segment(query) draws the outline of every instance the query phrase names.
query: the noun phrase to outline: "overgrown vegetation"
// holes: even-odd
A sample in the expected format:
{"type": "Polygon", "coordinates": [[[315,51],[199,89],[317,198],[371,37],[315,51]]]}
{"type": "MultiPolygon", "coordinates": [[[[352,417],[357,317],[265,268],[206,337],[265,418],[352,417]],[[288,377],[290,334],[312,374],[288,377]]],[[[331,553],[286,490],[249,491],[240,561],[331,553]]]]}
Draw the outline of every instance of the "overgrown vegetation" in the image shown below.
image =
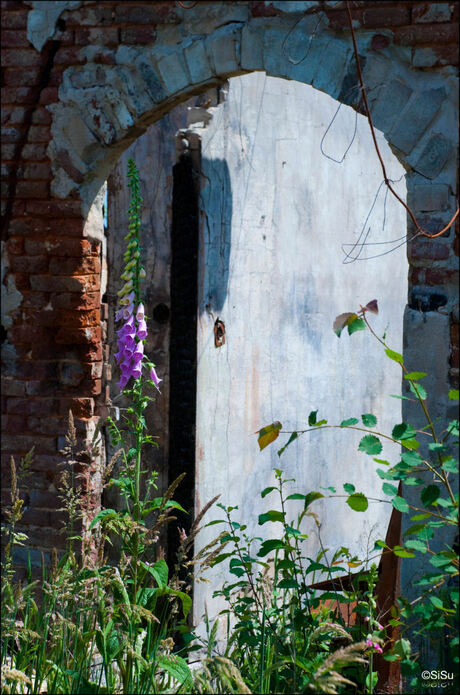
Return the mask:
{"type": "MultiPolygon", "coordinates": [[[[185,512],[173,498],[182,477],[173,482],[163,495],[158,494],[156,472],[147,469],[142,456],[146,447],[156,445],[146,426],[145,413],[161,380],[143,351],[147,330],[140,288],[144,273],[141,262],[139,178],[133,161],[128,171],[131,199],[123,281],[116,320],[121,322],[116,358],[121,370],[120,389],[126,403],[119,421],[109,417],[106,424],[116,453],[99,471],[102,487],[117,486],[123,501],[122,509],[101,509],[90,521],[84,489],[100,447],[100,435],[97,431],[88,450],[80,451],[71,412],[63,457],[60,496],[67,518],[65,552],[53,551],[50,567],[44,566],[41,580],[34,579],[30,562],[25,583],[14,580],[14,551],[28,540],[18,529],[24,510],[19,491],[29,472],[33,451],[17,465],[11,459],[11,504],[6,514],[2,594],[2,693],[309,693],[375,692],[377,680],[374,655],[383,653],[385,659],[399,661],[413,691],[419,693],[421,664],[410,642],[418,635],[430,641],[441,665],[452,672],[458,662],[458,557],[444,530],[458,522],[457,463],[452,449],[458,437],[458,421],[443,425],[430,418],[422,372],[408,372],[402,356],[389,348],[373,330],[367,315],[378,312],[375,300],[355,313],[341,314],[333,324],[337,335],[368,329],[381,344],[388,358],[398,364],[427,421],[422,431],[405,422],[396,424],[390,435],[379,431],[376,416],[369,412],[332,425],[312,411],[306,429],[292,432],[278,452],[279,457],[293,441],[309,432],[334,427],[364,431],[358,448],[377,463],[376,474],[382,481],[383,500],[411,519],[402,544],[388,547],[383,539],[376,542],[374,558],[360,559],[341,546],[330,559],[324,547],[314,559],[306,553],[307,525],[321,526],[313,507],[318,498],[344,496],[332,487],[322,491],[298,491],[294,480],[275,468],[275,484],[261,491],[262,499],[277,500],[259,518],[259,524],[273,529],[267,540],[249,537],[244,519],[237,519],[238,508],[220,505],[222,518],[210,523],[221,525],[216,540],[192,558],[194,541],[211,500],[192,524],[188,535],[181,530],[176,565],[167,566],[159,539],[163,527],[185,512]],[[192,578],[221,562],[227,563],[230,577],[217,593],[226,606],[221,616],[227,623],[226,639],[218,638],[218,624],[205,618],[206,638],[197,639],[190,621],[192,578]],[[407,559],[422,555],[427,572],[414,583],[420,592],[415,599],[403,596],[385,612],[377,603],[378,559],[382,551],[407,559]],[[401,445],[400,461],[392,462],[380,458],[383,437],[401,445]],[[287,502],[300,505],[296,518],[288,518],[287,502]],[[420,489],[420,502],[415,505],[405,490],[420,489]],[[388,628],[399,628],[402,634],[393,642],[388,628]],[[420,433],[430,437],[428,446],[420,446],[420,433]],[[317,583],[329,579],[329,589],[317,583]],[[347,575],[348,583],[333,581],[347,575]],[[114,544],[108,560],[107,546],[114,544]]],[[[368,497],[348,482],[343,487],[348,507],[360,514],[368,508],[368,497]]],[[[277,421],[259,430],[260,450],[276,440],[283,428],[277,421]]],[[[451,390],[448,397],[458,401],[458,391],[451,390]]]]}

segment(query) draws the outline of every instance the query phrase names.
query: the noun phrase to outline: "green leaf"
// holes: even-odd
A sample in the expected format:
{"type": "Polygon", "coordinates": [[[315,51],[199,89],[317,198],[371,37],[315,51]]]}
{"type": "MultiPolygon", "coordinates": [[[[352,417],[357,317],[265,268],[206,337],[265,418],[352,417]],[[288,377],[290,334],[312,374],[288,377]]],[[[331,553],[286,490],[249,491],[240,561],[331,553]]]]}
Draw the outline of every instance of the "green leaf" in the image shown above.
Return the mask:
{"type": "Polygon", "coordinates": [[[263,498],[271,492],[277,489],[275,486],[271,486],[266,488],[261,492],[261,497],[263,498]]]}
{"type": "Polygon", "coordinates": [[[404,659],[410,659],[411,655],[411,645],[409,640],[403,638],[397,641],[396,641],[393,647],[393,652],[401,658],[404,659]]]}
{"type": "Polygon", "coordinates": [[[384,483],[382,486],[382,489],[385,495],[397,495],[398,491],[398,490],[395,486],[388,483],[384,483]]]}
{"type": "Polygon", "coordinates": [[[401,459],[406,465],[411,466],[420,466],[423,460],[421,456],[418,452],[414,451],[405,451],[401,453],[401,459]]]}
{"type": "Polygon", "coordinates": [[[274,550],[284,548],[284,544],[283,541],[276,539],[268,539],[262,543],[258,553],[257,554],[258,557],[263,557],[274,550]]]}
{"type": "Polygon", "coordinates": [[[373,427],[377,425],[377,418],[375,415],[371,414],[367,413],[369,414],[362,414],[362,421],[365,427],[373,427]]]}
{"type": "Polygon", "coordinates": [[[258,441],[260,452],[271,443],[276,440],[279,435],[279,432],[282,428],[282,424],[278,421],[264,427],[258,431],[258,441]]]}
{"type": "Polygon", "coordinates": [[[413,534],[417,534],[421,531],[425,531],[424,530],[426,526],[425,524],[414,524],[405,530],[403,535],[413,534]]]}
{"type": "Polygon", "coordinates": [[[401,512],[405,513],[409,511],[409,507],[408,504],[405,499],[399,496],[397,496],[392,499],[392,504],[394,508],[401,512]]]}
{"type": "Polygon", "coordinates": [[[158,585],[162,589],[167,586],[168,578],[168,566],[165,560],[161,559],[162,560],[157,561],[153,566],[145,565],[145,567],[154,577],[158,585]]]}
{"type": "Polygon", "coordinates": [[[409,548],[413,549],[422,553],[426,553],[427,552],[427,548],[426,543],[422,542],[421,540],[415,539],[411,539],[406,541],[406,546],[409,548]]]}
{"type": "Polygon", "coordinates": [[[411,552],[407,550],[401,546],[394,546],[393,551],[393,552],[396,556],[406,558],[410,558],[415,557],[414,553],[411,552]]]}
{"type": "Polygon", "coordinates": [[[351,493],[352,495],[355,491],[355,487],[354,485],[349,483],[345,483],[343,486],[345,492],[350,495],[351,493]]]}
{"type": "Polygon", "coordinates": [[[306,495],[299,493],[293,493],[286,498],[286,500],[305,500],[306,495]]]}
{"type": "Polygon", "coordinates": [[[451,558],[447,557],[439,553],[440,554],[435,555],[430,558],[430,563],[436,567],[440,568],[448,565],[451,564],[451,558]]]}
{"type": "Polygon", "coordinates": [[[358,424],[359,420],[356,418],[348,418],[350,419],[343,420],[340,425],[342,427],[347,427],[352,426],[358,424]]]}
{"type": "Polygon", "coordinates": [[[418,384],[410,383],[410,391],[416,396],[425,401],[427,397],[427,393],[424,387],[420,384],[418,384]]]}
{"type": "Polygon", "coordinates": [[[212,566],[214,566],[221,563],[222,562],[227,558],[233,556],[233,552],[228,552],[230,553],[222,553],[216,556],[212,561],[212,566]]]}
{"type": "Polygon", "coordinates": [[[400,364],[403,364],[404,358],[403,360],[403,356],[399,353],[387,348],[385,351],[386,355],[392,360],[400,364]]]}
{"type": "Polygon", "coordinates": [[[175,654],[168,654],[167,656],[163,656],[158,659],[158,665],[160,669],[163,669],[169,673],[174,679],[178,681],[185,690],[185,692],[191,692],[193,685],[193,678],[187,662],[183,658],[178,656],[175,654]]]}
{"type": "Polygon", "coordinates": [[[90,531],[99,521],[105,519],[118,517],[118,513],[113,509],[102,509],[93,519],[89,527],[90,531]]]}
{"type": "Polygon", "coordinates": [[[429,599],[432,604],[437,608],[442,609],[444,608],[443,602],[439,597],[435,596],[430,596],[429,599]]]}
{"type": "Polygon", "coordinates": [[[285,578],[287,579],[283,579],[278,583],[277,588],[283,589],[287,589],[292,588],[298,589],[299,587],[298,583],[295,580],[291,578],[285,578]]]}
{"type": "Polygon", "coordinates": [[[459,399],[459,389],[450,389],[448,394],[448,398],[451,400],[455,400],[458,401],[459,399]]]}
{"type": "Polygon", "coordinates": [[[427,373],[423,372],[411,372],[405,375],[404,374],[404,379],[409,380],[415,381],[423,378],[427,376],[427,373]]]}
{"type": "Polygon", "coordinates": [[[278,450],[278,456],[281,456],[284,452],[287,447],[295,440],[299,437],[298,436],[297,432],[293,432],[290,436],[289,440],[287,442],[282,448],[278,450]]]}
{"type": "Polygon", "coordinates": [[[416,435],[416,430],[410,425],[406,423],[400,423],[394,427],[392,431],[392,435],[393,439],[398,440],[404,440],[413,439],[416,435]]]}
{"type": "Polygon", "coordinates": [[[458,473],[459,468],[458,461],[452,458],[450,458],[445,461],[443,461],[442,466],[443,470],[447,472],[454,473],[458,473]]]}
{"type": "Polygon", "coordinates": [[[366,326],[365,321],[361,318],[356,318],[348,324],[348,330],[349,336],[358,331],[365,330],[366,330],[366,326]]]}
{"type": "Polygon", "coordinates": [[[357,449],[369,455],[377,455],[381,453],[383,447],[379,439],[374,435],[365,435],[361,440],[357,449]]]}
{"type": "Polygon", "coordinates": [[[269,510],[269,511],[258,516],[258,521],[259,525],[262,525],[268,521],[275,522],[284,522],[285,515],[283,512],[275,510],[269,510]]]}
{"type": "Polygon", "coordinates": [[[311,503],[318,499],[323,498],[324,498],[324,494],[314,491],[312,491],[305,496],[305,500],[304,509],[305,510],[309,507],[311,503]]]}
{"type": "Polygon", "coordinates": [[[441,452],[446,451],[447,448],[446,445],[438,442],[433,442],[428,445],[430,451],[441,452]]]}
{"type": "Polygon", "coordinates": [[[428,506],[433,504],[437,500],[441,493],[439,487],[435,485],[429,485],[421,491],[421,499],[424,506],[428,506]]]}
{"type": "Polygon", "coordinates": [[[333,329],[337,336],[340,337],[342,330],[351,322],[358,318],[356,313],[347,312],[339,315],[335,319],[333,325],[333,329]]]}
{"type": "Polygon", "coordinates": [[[368,501],[366,496],[362,493],[354,493],[350,495],[346,501],[350,508],[358,512],[365,512],[368,507],[368,501]]]}
{"type": "Polygon", "coordinates": [[[311,426],[315,425],[317,421],[317,416],[318,410],[310,412],[310,413],[308,417],[308,425],[311,426]]]}
{"type": "Polygon", "coordinates": [[[459,421],[457,420],[454,420],[450,421],[447,429],[449,433],[455,437],[459,437],[459,421]]]}
{"type": "Polygon", "coordinates": [[[406,440],[401,440],[401,445],[406,448],[411,450],[420,448],[420,443],[415,439],[408,439],[406,440]]]}

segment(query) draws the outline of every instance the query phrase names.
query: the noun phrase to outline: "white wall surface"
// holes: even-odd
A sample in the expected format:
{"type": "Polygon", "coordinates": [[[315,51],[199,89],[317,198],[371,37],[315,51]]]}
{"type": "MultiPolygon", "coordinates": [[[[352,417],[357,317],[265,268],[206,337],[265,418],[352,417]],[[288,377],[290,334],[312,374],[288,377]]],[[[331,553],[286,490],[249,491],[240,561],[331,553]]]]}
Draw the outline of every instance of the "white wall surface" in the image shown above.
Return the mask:
{"type": "MultiPolygon", "coordinates": [[[[237,505],[250,534],[265,536],[280,532],[280,524],[257,525],[258,514],[267,510],[274,497],[260,498],[260,490],[274,483],[273,468],[278,467],[297,481],[290,491],[307,492],[332,485],[342,494],[342,483],[349,482],[368,495],[382,498],[381,485],[372,458],[356,450],[362,433],[338,430],[309,433],[293,443],[279,459],[276,452],[289,436],[283,435],[260,454],[255,431],[278,419],[287,431],[304,428],[313,409],[333,423],[364,413],[375,413],[382,431],[390,434],[393,425],[401,421],[401,401],[389,397],[401,391],[401,374],[398,365],[388,360],[375,340],[364,332],[338,339],[331,329],[335,316],[378,298],[380,313],[371,323],[396,351],[402,351],[403,312],[406,303],[407,271],[405,245],[384,256],[363,260],[396,247],[405,237],[406,211],[389,196],[384,209],[385,190],[382,186],[371,215],[365,222],[383,178],[365,118],[343,105],[323,141],[324,152],[340,160],[357,128],[354,142],[341,165],[323,156],[319,144],[339,105],[331,97],[308,86],[255,73],[230,80],[226,102],[210,110],[214,117],[206,127],[194,127],[202,139],[202,213],[200,242],[197,409],[196,512],[217,493],[224,505],[237,505]],[[364,228],[370,246],[363,248],[357,261],[345,263],[342,245],[358,242],[364,228]],[[226,325],[226,345],[215,348],[213,326],[217,315],[226,325]],[[400,242],[381,244],[401,237],[400,242]]],[[[392,508],[390,503],[370,503],[367,513],[352,512],[343,498],[319,500],[311,507],[321,517],[321,540],[331,553],[343,544],[363,558],[375,539],[385,536],[392,508]]],[[[196,585],[194,614],[197,621],[206,607],[212,617],[222,605],[210,596],[226,577],[225,562],[208,575],[212,583],[196,585]]],[[[405,197],[404,171],[382,136],[378,139],[390,178],[401,179],[395,188],[405,197]]],[[[314,524],[307,521],[308,552],[315,557],[320,545],[314,524]]],[[[197,549],[210,541],[222,527],[213,525],[199,536],[197,549]]],[[[389,443],[379,457],[395,461],[399,448],[389,443]]],[[[208,515],[208,521],[223,516],[216,507],[208,515]]],[[[293,502],[290,511],[293,517],[301,503],[293,502]]]]}

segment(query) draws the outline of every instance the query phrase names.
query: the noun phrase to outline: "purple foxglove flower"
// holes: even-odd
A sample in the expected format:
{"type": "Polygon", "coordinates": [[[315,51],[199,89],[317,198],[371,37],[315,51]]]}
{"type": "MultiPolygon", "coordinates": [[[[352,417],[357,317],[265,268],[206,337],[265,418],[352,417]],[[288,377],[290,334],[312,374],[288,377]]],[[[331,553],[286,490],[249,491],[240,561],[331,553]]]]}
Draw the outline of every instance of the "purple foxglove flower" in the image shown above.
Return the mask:
{"type": "Polygon", "coordinates": [[[131,376],[135,379],[139,378],[141,376],[142,370],[142,364],[140,361],[131,371],[131,376]]]}
{"type": "Polygon", "coordinates": [[[137,337],[141,340],[143,340],[147,335],[147,327],[146,323],[144,319],[143,319],[139,321],[137,331],[137,337]]]}
{"type": "Polygon", "coordinates": [[[128,319],[133,314],[134,306],[131,302],[129,305],[124,307],[123,310],[123,317],[124,319],[128,319]]]}
{"type": "Polygon", "coordinates": [[[143,358],[144,354],[144,346],[143,342],[138,342],[136,345],[134,352],[132,353],[132,357],[137,361],[141,360],[143,358]]]}
{"type": "Polygon", "coordinates": [[[141,302],[138,306],[136,313],[136,318],[139,322],[143,320],[144,318],[145,312],[144,307],[142,303],[141,302]]]}
{"type": "Polygon", "coordinates": [[[152,367],[150,371],[150,378],[153,382],[157,389],[159,390],[159,383],[163,380],[159,378],[156,372],[154,367],[152,367]]]}
{"type": "Polygon", "coordinates": [[[121,321],[119,320],[124,317],[124,308],[122,308],[115,312],[115,322],[121,321]]]}

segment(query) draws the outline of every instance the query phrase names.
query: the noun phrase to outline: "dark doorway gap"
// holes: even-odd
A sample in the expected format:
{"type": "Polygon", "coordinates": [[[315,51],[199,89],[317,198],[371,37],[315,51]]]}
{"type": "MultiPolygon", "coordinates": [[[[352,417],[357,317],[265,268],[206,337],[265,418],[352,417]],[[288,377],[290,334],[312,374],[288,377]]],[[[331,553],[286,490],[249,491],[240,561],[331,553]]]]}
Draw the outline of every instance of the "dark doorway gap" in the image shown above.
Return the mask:
{"type": "MultiPolygon", "coordinates": [[[[185,476],[173,496],[188,512],[188,516],[178,513],[178,527],[190,528],[194,514],[195,474],[196,384],[197,340],[198,246],[199,227],[198,204],[198,193],[195,182],[195,169],[191,153],[186,150],[173,168],[173,190],[171,244],[171,294],[170,327],[170,398],[169,421],[169,484],[185,471],[185,476]]],[[[174,567],[179,539],[177,525],[169,524],[168,537],[168,559],[174,567]]]]}

